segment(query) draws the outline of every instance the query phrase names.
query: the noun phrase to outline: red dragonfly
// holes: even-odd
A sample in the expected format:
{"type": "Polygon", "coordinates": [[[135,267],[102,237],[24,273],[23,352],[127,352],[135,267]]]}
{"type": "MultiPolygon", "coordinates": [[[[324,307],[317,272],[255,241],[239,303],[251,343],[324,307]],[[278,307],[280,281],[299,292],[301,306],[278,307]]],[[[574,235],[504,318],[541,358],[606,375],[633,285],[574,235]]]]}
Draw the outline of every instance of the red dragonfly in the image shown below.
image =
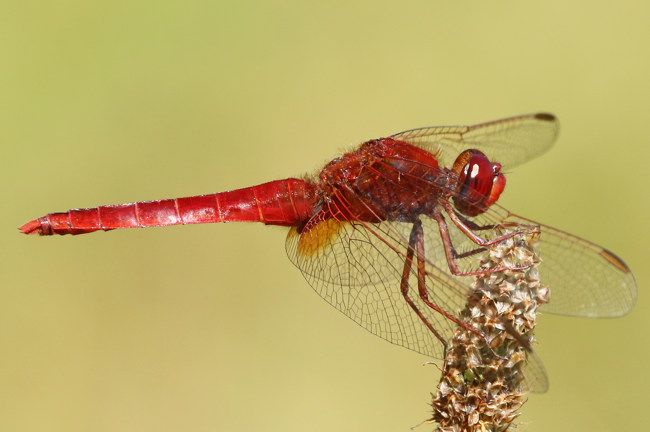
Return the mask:
{"type": "MultiPolygon", "coordinates": [[[[552,313],[590,317],[615,317],[628,313],[637,297],[635,279],[626,264],[611,252],[595,244],[559,230],[510,213],[496,203],[507,182],[501,168],[511,168],[550,149],[558,133],[558,121],[552,114],[540,113],[507,118],[471,126],[449,126],[420,128],[369,141],[328,163],[316,178],[291,178],[227,192],[174,199],[103,206],[52,213],[23,225],[20,229],[25,234],[81,234],[101,230],[183,224],[246,221],[291,227],[286,240],[287,255],[321,297],[367,330],[391,342],[433,357],[442,358],[448,342],[460,324],[457,314],[463,309],[471,290],[472,274],[479,274],[475,253],[517,234],[540,230],[540,249],[543,262],[540,267],[541,281],[552,288],[552,301],[542,309],[552,313]]],[[[545,374],[538,363],[538,391],[546,388],[545,374]]]]}

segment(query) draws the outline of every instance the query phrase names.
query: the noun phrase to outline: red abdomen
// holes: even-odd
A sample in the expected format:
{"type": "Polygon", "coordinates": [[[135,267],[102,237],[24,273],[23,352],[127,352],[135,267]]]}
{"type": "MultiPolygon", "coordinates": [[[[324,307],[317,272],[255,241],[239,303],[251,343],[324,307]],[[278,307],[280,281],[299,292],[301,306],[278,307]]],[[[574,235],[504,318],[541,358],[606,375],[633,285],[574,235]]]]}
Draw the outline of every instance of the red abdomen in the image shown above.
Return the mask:
{"type": "Polygon", "coordinates": [[[26,234],[52,235],[57,234],[81,234],[102,230],[106,231],[119,228],[147,227],[186,224],[228,222],[262,222],[266,224],[288,226],[304,224],[314,212],[318,196],[315,184],[293,178],[271,182],[238,190],[207,195],[154,201],[102,206],[94,208],[74,209],[60,213],[52,213],[27,223],[21,227],[20,231],[26,234]]]}

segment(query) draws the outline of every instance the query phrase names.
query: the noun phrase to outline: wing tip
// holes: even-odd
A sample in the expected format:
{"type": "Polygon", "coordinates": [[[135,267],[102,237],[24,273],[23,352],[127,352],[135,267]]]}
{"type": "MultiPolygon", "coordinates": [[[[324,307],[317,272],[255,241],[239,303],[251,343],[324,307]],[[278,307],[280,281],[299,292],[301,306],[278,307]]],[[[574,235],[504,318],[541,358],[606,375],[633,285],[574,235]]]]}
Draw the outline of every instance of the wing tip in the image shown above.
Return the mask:
{"type": "Polygon", "coordinates": [[[631,273],[630,269],[624,261],[612,252],[604,248],[600,251],[600,255],[611,264],[624,273],[631,273]]]}
{"type": "Polygon", "coordinates": [[[536,113],[534,116],[535,119],[552,122],[557,122],[557,118],[554,114],[543,112],[539,113],[536,113]]]}

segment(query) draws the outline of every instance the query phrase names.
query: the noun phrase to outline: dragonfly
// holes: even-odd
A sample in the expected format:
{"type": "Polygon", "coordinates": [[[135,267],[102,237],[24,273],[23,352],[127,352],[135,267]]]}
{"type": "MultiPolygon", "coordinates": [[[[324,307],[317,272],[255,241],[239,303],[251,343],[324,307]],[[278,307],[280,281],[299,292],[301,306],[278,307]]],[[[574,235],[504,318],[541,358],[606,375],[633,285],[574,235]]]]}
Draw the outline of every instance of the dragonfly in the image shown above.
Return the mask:
{"type": "MultiPolygon", "coordinates": [[[[289,257],[320,297],[364,328],[393,343],[434,358],[443,358],[449,340],[462,323],[458,317],[472,291],[472,276],[486,272],[478,268],[476,255],[493,245],[519,234],[539,232],[540,278],[551,290],[551,301],[540,310],[557,314],[586,317],[619,317],[631,311],[638,295],[634,276],[625,262],[609,250],[571,234],[509,212],[497,203],[507,181],[504,172],[547,151],[555,142],[560,124],[555,116],[547,113],[533,113],[467,126],[441,126],[412,129],[383,138],[370,140],[326,164],[317,176],[283,179],[232,191],[181,198],[101,206],[48,214],[19,227],[21,233],[47,235],[80,234],[124,228],[227,222],[254,222],[289,227],[285,246],[289,257]]],[[[547,383],[543,367],[532,355],[537,384],[533,391],[546,391],[547,383]]]]}

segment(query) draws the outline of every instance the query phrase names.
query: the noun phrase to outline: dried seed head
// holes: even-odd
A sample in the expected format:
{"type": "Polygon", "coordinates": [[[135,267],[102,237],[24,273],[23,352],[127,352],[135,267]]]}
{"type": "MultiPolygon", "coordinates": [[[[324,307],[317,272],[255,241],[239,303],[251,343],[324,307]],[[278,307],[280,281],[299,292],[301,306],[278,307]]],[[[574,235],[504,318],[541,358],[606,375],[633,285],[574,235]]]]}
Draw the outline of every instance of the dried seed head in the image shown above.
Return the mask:
{"type": "MultiPolygon", "coordinates": [[[[537,268],[540,261],[533,248],[537,234],[521,234],[492,246],[480,260],[480,269],[488,270],[505,267],[520,269],[497,271],[474,276],[473,291],[459,317],[470,327],[477,330],[483,337],[460,327],[450,342],[445,358],[438,390],[432,401],[433,413],[431,421],[438,424],[438,431],[506,431],[519,414],[518,410],[525,401],[525,394],[531,387],[540,386],[539,382],[529,382],[530,378],[524,376],[523,368],[527,363],[530,347],[534,341],[533,334],[537,306],[548,302],[549,289],[540,286],[537,268]]],[[[543,381],[542,386],[546,385],[543,369],[533,370],[533,375],[543,381]]]]}

